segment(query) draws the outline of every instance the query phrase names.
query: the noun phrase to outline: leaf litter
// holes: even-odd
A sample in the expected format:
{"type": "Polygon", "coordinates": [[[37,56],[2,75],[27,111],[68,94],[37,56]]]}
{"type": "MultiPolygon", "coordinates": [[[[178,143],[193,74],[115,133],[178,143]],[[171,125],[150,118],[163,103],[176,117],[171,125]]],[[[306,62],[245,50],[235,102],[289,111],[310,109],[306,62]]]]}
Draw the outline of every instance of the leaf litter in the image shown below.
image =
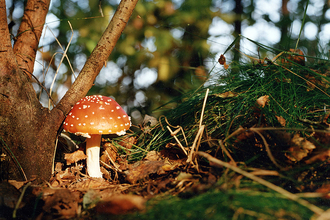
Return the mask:
{"type": "MultiPolygon", "coordinates": [[[[114,139],[102,138],[101,169],[104,178],[91,178],[86,174],[85,155],[83,149],[83,142],[78,150],[66,154],[56,162],[53,177],[43,185],[32,185],[30,181],[22,182],[10,181],[11,185],[0,185],[0,206],[5,208],[5,215],[11,215],[15,210],[15,215],[29,219],[95,218],[102,215],[114,216],[126,214],[139,212],[143,220],[143,213],[149,213],[152,208],[157,209],[157,204],[150,206],[152,202],[167,195],[183,198],[202,198],[204,194],[235,190],[236,195],[242,191],[263,192],[277,192],[280,196],[300,205],[309,211],[309,217],[316,219],[328,219],[330,184],[326,177],[330,175],[328,167],[330,139],[327,98],[329,74],[314,67],[312,71],[295,69],[295,62],[304,66],[299,50],[299,55],[289,55],[280,59],[282,66],[274,65],[276,60],[258,61],[258,65],[247,66],[256,72],[260,69],[274,75],[270,76],[273,80],[266,79],[244,85],[250,80],[241,79],[240,85],[230,84],[215,87],[203,88],[179,100],[180,105],[169,114],[158,119],[147,115],[142,124],[124,137],[114,139]],[[284,91],[300,93],[293,83],[297,83],[303,91],[316,95],[318,103],[306,105],[297,101],[299,97],[290,97],[284,91]],[[275,94],[271,89],[279,86],[287,87],[275,94]],[[251,89],[257,83],[261,83],[263,90],[251,89]],[[291,102],[283,100],[283,96],[289,99],[296,99],[291,102]],[[27,189],[24,197],[23,189],[27,189]],[[30,214],[26,215],[28,209],[30,214]]],[[[248,203],[235,203],[227,205],[223,203],[233,219],[243,216],[266,219],[306,219],[283,207],[275,210],[262,211],[248,210],[248,203]]],[[[205,211],[205,216],[211,216],[217,212],[209,203],[205,211]]],[[[222,65],[226,64],[225,71],[231,71],[223,54],[219,61],[222,65]]],[[[223,79],[232,82],[233,73],[223,79]]],[[[184,202],[179,200],[176,204],[181,207],[184,202]]],[[[254,80],[254,74],[247,75],[254,80]]],[[[244,194],[239,194],[239,198],[244,198],[244,194]]]]}

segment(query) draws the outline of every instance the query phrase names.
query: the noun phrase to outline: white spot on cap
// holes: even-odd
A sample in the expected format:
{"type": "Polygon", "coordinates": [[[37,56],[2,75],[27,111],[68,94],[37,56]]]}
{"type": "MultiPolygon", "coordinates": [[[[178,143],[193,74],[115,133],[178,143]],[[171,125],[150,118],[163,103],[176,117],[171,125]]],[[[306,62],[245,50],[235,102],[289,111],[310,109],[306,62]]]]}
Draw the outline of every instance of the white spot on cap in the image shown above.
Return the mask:
{"type": "Polygon", "coordinates": [[[85,118],[89,117],[87,116],[89,115],[85,115],[85,118]]]}
{"type": "Polygon", "coordinates": [[[83,105],[83,109],[85,109],[89,107],[87,105],[83,105]]]}
{"type": "Polygon", "coordinates": [[[94,125],[94,122],[90,122],[90,125],[94,125]]]}
{"type": "Polygon", "coordinates": [[[116,106],[116,109],[120,109],[120,106],[116,106]]]}
{"type": "Polygon", "coordinates": [[[72,114],[72,118],[75,118],[74,114],[73,116],[72,114]]]}

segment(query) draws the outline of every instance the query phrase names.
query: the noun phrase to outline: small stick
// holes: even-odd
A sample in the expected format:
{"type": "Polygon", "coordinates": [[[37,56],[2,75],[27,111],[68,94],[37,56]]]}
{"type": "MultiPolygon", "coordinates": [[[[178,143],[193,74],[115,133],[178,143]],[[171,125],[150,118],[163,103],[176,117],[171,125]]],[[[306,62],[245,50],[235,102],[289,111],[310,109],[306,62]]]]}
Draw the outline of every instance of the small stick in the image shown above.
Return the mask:
{"type": "Polygon", "coordinates": [[[206,103],[209,91],[209,87],[206,91],[205,97],[204,100],[201,114],[199,126],[200,128],[202,125],[203,116],[205,109],[206,103]]]}
{"type": "Polygon", "coordinates": [[[116,170],[121,172],[121,170],[120,170],[118,165],[114,162],[107,151],[108,150],[105,150],[105,154],[106,154],[110,161],[113,165],[115,169],[116,170]]]}
{"type": "Polygon", "coordinates": [[[268,156],[275,166],[281,169],[282,170],[286,169],[285,168],[279,165],[276,161],[273,155],[272,154],[268,144],[266,140],[262,134],[257,130],[253,128],[248,129],[258,134],[262,139],[264,143],[268,156]]]}
{"type": "Polygon", "coordinates": [[[180,142],[176,136],[177,132],[175,132],[179,130],[177,129],[174,133],[168,125],[167,128],[170,132],[172,137],[173,135],[174,138],[177,142],[179,146],[185,154],[186,155],[188,155],[187,151],[185,149],[180,142]]]}
{"type": "Polygon", "coordinates": [[[235,160],[234,160],[229,152],[223,144],[222,140],[220,140],[218,141],[221,148],[224,153],[229,157],[232,162],[232,163],[236,165],[236,164],[235,160]]]}
{"type": "Polygon", "coordinates": [[[301,205],[304,206],[312,211],[317,214],[320,215],[325,212],[324,211],[324,210],[312,204],[307,201],[302,199],[298,196],[278,186],[252,174],[241,169],[230,164],[213,157],[210,155],[204,152],[200,151],[196,153],[201,156],[218,165],[223,166],[232,170],[261,184],[275,191],[292,200],[295,201],[301,205]]]}
{"type": "Polygon", "coordinates": [[[16,213],[18,208],[21,203],[24,196],[25,192],[29,185],[30,187],[31,183],[32,182],[28,182],[23,188],[20,196],[15,206],[15,208],[13,212],[13,215],[12,216],[14,220],[16,217],[16,213]]]}

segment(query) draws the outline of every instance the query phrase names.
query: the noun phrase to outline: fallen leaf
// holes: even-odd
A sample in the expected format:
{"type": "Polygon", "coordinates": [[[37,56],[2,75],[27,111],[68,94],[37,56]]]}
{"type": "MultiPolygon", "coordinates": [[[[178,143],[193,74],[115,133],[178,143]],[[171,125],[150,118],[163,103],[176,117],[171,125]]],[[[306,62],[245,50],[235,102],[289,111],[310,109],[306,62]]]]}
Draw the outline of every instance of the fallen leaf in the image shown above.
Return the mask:
{"type": "Polygon", "coordinates": [[[264,108],[267,103],[269,100],[269,95],[265,95],[260,97],[257,99],[257,104],[263,108],[264,108]]]}
{"type": "Polygon", "coordinates": [[[103,145],[103,146],[105,150],[102,153],[100,160],[107,164],[111,164],[113,163],[109,160],[111,159],[114,163],[117,159],[118,155],[117,148],[112,144],[108,142],[103,145]]]}
{"type": "Polygon", "coordinates": [[[230,91],[225,92],[220,94],[214,94],[214,96],[222,98],[226,98],[235,97],[237,96],[237,93],[230,91]]]}
{"type": "Polygon", "coordinates": [[[142,179],[147,178],[150,174],[154,174],[156,173],[160,174],[165,172],[162,168],[163,164],[164,166],[164,161],[139,161],[134,164],[129,166],[129,169],[125,171],[127,181],[133,184],[142,179]]]}
{"type": "Polygon", "coordinates": [[[285,153],[286,157],[295,162],[300,161],[307,156],[308,156],[311,151],[316,148],[314,144],[302,137],[298,134],[295,134],[291,140],[291,147],[289,148],[287,153],[285,153]]]}
{"type": "Polygon", "coordinates": [[[160,156],[159,152],[155,151],[149,151],[145,157],[144,160],[153,161],[157,161],[162,159],[160,156]]]}
{"type": "Polygon", "coordinates": [[[130,149],[132,148],[135,143],[136,145],[137,140],[136,137],[132,136],[127,136],[127,137],[123,139],[123,140],[118,143],[120,145],[125,148],[130,149]]]}
{"type": "Polygon", "coordinates": [[[124,214],[130,213],[136,211],[140,211],[144,209],[146,200],[143,197],[135,195],[114,195],[111,199],[106,201],[102,201],[97,204],[95,208],[96,213],[103,214],[111,214],[115,215],[124,214]]]}
{"type": "Polygon", "coordinates": [[[78,212],[78,210],[79,192],[71,192],[70,190],[66,189],[57,189],[59,190],[55,190],[55,193],[51,195],[44,198],[45,205],[44,203],[43,209],[45,212],[50,214],[54,216],[60,216],[63,218],[72,218],[76,216],[78,212]]]}
{"type": "Polygon", "coordinates": [[[64,158],[66,161],[67,165],[71,165],[70,164],[78,162],[78,161],[86,159],[87,157],[84,153],[82,149],[80,149],[72,153],[65,153],[65,157],[64,158]]]}
{"type": "Polygon", "coordinates": [[[304,52],[303,54],[302,50],[298,49],[290,49],[289,52],[294,53],[296,53],[294,54],[290,54],[288,57],[288,59],[301,65],[305,65],[305,61],[304,52]],[[295,54],[299,54],[300,55],[297,55],[295,54]]]}
{"type": "Polygon", "coordinates": [[[281,116],[274,116],[276,117],[278,122],[279,122],[284,128],[286,124],[286,120],[281,116]]]}
{"type": "Polygon", "coordinates": [[[316,190],[316,192],[320,193],[324,193],[324,194],[323,198],[330,199],[330,184],[323,184],[321,187],[316,190]]]}
{"type": "Polygon", "coordinates": [[[307,164],[309,164],[313,163],[317,161],[325,161],[329,159],[330,157],[330,150],[328,149],[324,149],[326,150],[322,150],[316,153],[317,154],[313,156],[304,162],[307,164]]]}
{"type": "MultiPolygon", "coordinates": [[[[7,182],[1,182],[0,185],[0,208],[3,206],[5,206],[13,209],[15,206],[19,198],[21,193],[19,191],[16,187],[7,182]]],[[[25,205],[24,202],[22,202],[19,208],[21,208],[25,205]]]]}
{"type": "Polygon", "coordinates": [[[303,52],[299,49],[289,49],[289,54],[282,55],[286,57],[286,58],[281,59],[281,62],[284,64],[292,64],[289,62],[292,61],[301,65],[305,65],[305,57],[303,52]],[[289,59],[290,61],[288,61],[289,59]]]}

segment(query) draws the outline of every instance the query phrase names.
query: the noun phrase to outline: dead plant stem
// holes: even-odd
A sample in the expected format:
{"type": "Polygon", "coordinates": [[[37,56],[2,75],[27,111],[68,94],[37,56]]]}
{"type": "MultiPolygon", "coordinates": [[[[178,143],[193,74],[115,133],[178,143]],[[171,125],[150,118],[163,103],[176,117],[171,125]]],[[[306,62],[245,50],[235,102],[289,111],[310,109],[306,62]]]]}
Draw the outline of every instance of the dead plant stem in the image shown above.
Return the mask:
{"type": "Polygon", "coordinates": [[[261,184],[275,191],[292,200],[309,209],[315,213],[315,214],[320,215],[325,212],[324,211],[324,210],[312,204],[307,201],[302,199],[298,196],[292,193],[291,193],[284,189],[252,174],[245,171],[228,163],[222,161],[218,159],[213,157],[205,152],[199,152],[201,151],[197,152],[197,155],[201,156],[205,158],[211,162],[224,167],[228,168],[232,170],[261,184]]]}

